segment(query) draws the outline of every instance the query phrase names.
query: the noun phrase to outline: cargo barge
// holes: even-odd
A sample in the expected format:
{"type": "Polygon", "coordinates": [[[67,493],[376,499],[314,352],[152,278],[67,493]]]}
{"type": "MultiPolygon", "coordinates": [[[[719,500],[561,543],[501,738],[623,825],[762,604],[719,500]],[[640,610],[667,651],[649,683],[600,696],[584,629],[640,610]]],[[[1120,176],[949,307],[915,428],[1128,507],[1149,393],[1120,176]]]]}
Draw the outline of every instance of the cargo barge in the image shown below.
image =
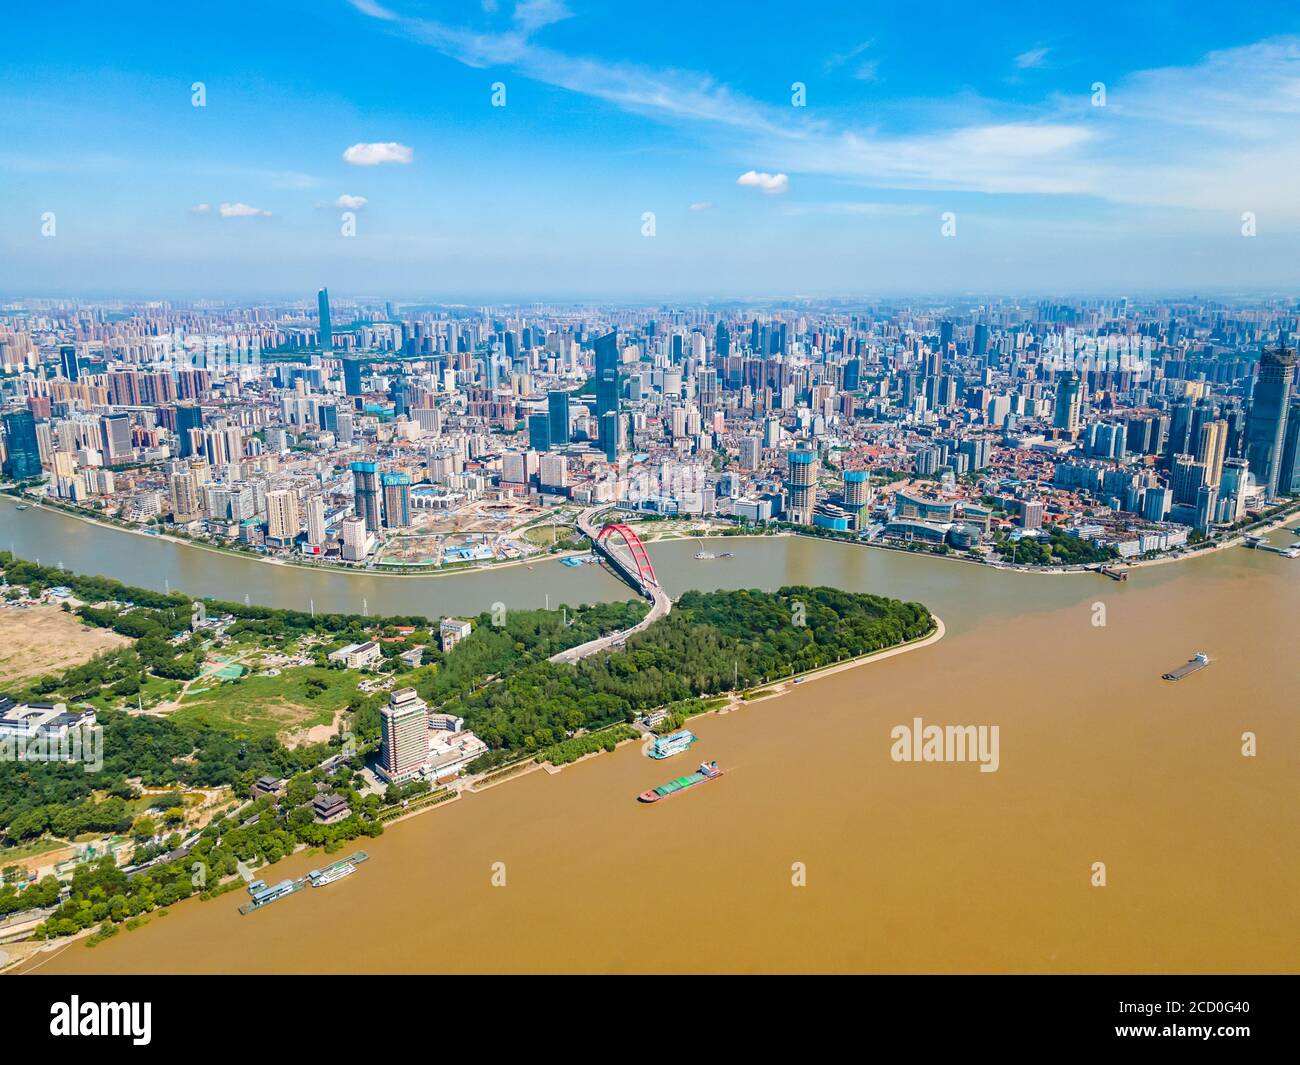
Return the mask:
{"type": "Polygon", "coordinates": [[[676,779],[658,787],[642,792],[638,797],[639,802],[652,803],[681,792],[701,783],[718,779],[724,772],[718,768],[716,761],[702,763],[696,772],[676,779]]]}
{"type": "Polygon", "coordinates": [[[673,733],[655,738],[651,748],[647,753],[649,757],[656,759],[664,759],[688,750],[693,743],[697,742],[698,738],[688,730],[681,730],[673,733]]]}
{"type": "Polygon", "coordinates": [[[1177,681],[1197,671],[1206,667],[1210,664],[1210,657],[1205,652],[1199,652],[1186,663],[1162,675],[1164,680],[1177,681]]]}

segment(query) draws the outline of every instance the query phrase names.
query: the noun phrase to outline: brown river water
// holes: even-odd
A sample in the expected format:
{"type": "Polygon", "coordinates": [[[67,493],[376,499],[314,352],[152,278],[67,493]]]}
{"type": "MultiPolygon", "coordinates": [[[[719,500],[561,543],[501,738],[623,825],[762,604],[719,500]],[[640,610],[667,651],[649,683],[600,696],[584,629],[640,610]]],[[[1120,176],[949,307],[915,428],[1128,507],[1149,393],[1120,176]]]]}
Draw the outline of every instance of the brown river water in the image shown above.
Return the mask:
{"type": "MultiPolygon", "coordinates": [[[[1186,562],[1139,569],[1123,584],[1095,575],[1029,575],[872,549],[785,537],[728,541],[735,559],[695,561],[693,541],[651,546],[652,559],[668,590],[817,583],[923,601],[946,622],[947,634],[938,644],[795,686],[787,695],[691,722],[700,739],[690,753],[657,763],[630,745],[551,774],[536,772],[389,827],[353,876],[241,917],[242,891],[207,902],[192,901],[92,949],[78,942],[28,962],[25,971],[73,973],[846,972],[1294,972],[1300,969],[1300,721],[1296,712],[1300,561],[1236,547],[1186,562]],[[999,769],[986,774],[972,763],[892,761],[890,730],[918,717],[926,724],[999,726],[999,769]],[[649,807],[636,794],[691,769],[700,758],[719,760],[724,777],[649,807]],[[1174,684],[1160,675],[1203,650],[1214,664],[1174,684]],[[1242,756],[1242,733],[1255,733],[1258,755],[1242,756]],[[1105,863],[1105,886],[1093,886],[1096,862],[1105,863]]],[[[371,612],[476,612],[497,599],[525,606],[625,597],[622,586],[593,565],[570,570],[552,561],[490,573],[414,579],[314,573],[200,552],[35,511],[17,514],[0,502],[0,548],[133,582],[228,597],[245,588],[255,601],[333,609],[364,596],[371,612]]],[[[259,876],[298,876],[330,859],[300,853],[259,876]]]]}

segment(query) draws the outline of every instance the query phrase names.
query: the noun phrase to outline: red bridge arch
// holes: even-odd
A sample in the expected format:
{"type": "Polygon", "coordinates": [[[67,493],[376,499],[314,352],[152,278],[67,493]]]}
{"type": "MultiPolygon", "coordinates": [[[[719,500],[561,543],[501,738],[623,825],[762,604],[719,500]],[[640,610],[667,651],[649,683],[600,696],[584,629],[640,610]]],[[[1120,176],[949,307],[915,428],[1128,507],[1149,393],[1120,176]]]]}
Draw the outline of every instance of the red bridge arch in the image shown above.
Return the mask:
{"type": "Polygon", "coordinates": [[[643,544],[633,529],[623,523],[611,523],[605,525],[597,536],[597,543],[604,541],[612,534],[617,534],[626,544],[631,554],[639,578],[648,585],[657,586],[658,582],[651,562],[643,544]]]}

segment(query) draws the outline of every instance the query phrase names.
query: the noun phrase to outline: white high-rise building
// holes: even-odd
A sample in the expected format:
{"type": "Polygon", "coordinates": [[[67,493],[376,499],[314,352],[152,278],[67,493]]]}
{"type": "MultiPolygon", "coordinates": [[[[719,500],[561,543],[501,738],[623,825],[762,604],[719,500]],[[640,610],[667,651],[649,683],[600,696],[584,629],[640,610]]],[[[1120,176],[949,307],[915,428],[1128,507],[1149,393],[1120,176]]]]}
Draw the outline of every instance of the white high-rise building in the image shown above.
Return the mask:
{"type": "Polygon", "coordinates": [[[280,489],[267,492],[268,533],[270,537],[283,542],[291,541],[297,536],[300,524],[297,498],[295,493],[288,489],[280,489]]]}
{"type": "Polygon", "coordinates": [[[427,705],[411,687],[393,691],[388,705],[381,710],[381,744],[378,768],[381,776],[391,783],[399,783],[417,776],[429,759],[429,741],[427,705]]]}
{"type": "Polygon", "coordinates": [[[316,495],[308,499],[306,503],[306,519],[307,543],[313,546],[319,546],[324,543],[326,535],[326,514],[324,496],[316,495]]]}

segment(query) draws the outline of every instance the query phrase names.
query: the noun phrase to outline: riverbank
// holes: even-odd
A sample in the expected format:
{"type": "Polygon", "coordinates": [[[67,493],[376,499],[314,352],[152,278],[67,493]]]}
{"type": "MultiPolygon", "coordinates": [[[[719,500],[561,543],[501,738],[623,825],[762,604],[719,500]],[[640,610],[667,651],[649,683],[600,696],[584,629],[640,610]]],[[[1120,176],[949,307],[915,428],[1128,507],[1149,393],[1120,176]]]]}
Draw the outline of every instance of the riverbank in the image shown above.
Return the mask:
{"type": "MultiPolygon", "coordinates": [[[[531,568],[543,563],[591,554],[590,549],[542,555],[536,557],[476,563],[458,563],[435,569],[395,570],[381,566],[371,567],[325,564],[262,555],[114,523],[31,496],[9,497],[46,512],[62,515],[107,530],[138,535],[179,546],[195,548],[228,558],[262,563],[316,575],[346,575],[356,578],[398,578],[419,580],[496,573],[522,566],[531,568]]],[[[1097,572],[1098,564],[1066,566],[1024,566],[951,552],[917,551],[883,542],[826,536],[797,529],[781,528],[763,532],[732,533],[726,530],[705,531],[697,535],[648,539],[648,546],[681,544],[692,539],[720,539],[747,541],[796,538],[878,549],[885,552],[985,567],[1001,571],[1054,576],[1097,572]]],[[[1124,570],[1183,562],[1241,543],[1245,536],[1271,531],[1300,516],[1300,501],[1264,525],[1247,528],[1227,539],[1202,548],[1161,555],[1155,559],[1115,560],[1103,564],[1124,570]]]]}
{"type": "Polygon", "coordinates": [[[290,557],[270,556],[251,551],[228,547],[137,526],[106,520],[75,508],[56,504],[36,496],[9,496],[21,505],[64,516],[99,528],[204,551],[225,557],[278,566],[314,573],[349,575],[356,577],[422,578],[461,576],[478,572],[496,572],[518,566],[532,566],[542,563],[589,555],[592,548],[544,554],[522,558],[451,564],[434,568],[407,567],[401,568],[376,564],[369,566],[318,563],[290,557]]]}
{"type": "MultiPolygon", "coordinates": [[[[905,643],[873,651],[842,661],[762,684],[744,691],[717,694],[728,702],[693,717],[725,716],[749,706],[778,699],[800,690],[804,684],[824,679],[857,668],[931,646],[945,637],[946,627],[939,616],[931,613],[933,627],[930,632],[905,643]],[[745,696],[755,692],[763,693],[752,699],[745,696]]],[[[424,803],[384,821],[385,833],[396,825],[435,811],[459,805],[467,796],[486,793],[539,772],[554,776],[573,766],[593,761],[611,752],[596,750],[563,765],[554,765],[537,758],[456,781],[451,796],[437,801],[424,803]]],[[[50,953],[55,956],[79,940],[89,938],[98,932],[98,925],[73,935],[44,943],[28,940],[13,944],[8,959],[0,963],[0,972],[18,967],[39,954],[50,953]]],[[[295,847],[287,858],[316,849],[305,844],[295,847]]],[[[273,866],[263,866],[256,871],[265,879],[270,877],[273,866]]],[[[617,743],[615,750],[639,741],[633,737],[617,743]]],[[[199,899],[209,903],[215,899],[199,899]]]]}

